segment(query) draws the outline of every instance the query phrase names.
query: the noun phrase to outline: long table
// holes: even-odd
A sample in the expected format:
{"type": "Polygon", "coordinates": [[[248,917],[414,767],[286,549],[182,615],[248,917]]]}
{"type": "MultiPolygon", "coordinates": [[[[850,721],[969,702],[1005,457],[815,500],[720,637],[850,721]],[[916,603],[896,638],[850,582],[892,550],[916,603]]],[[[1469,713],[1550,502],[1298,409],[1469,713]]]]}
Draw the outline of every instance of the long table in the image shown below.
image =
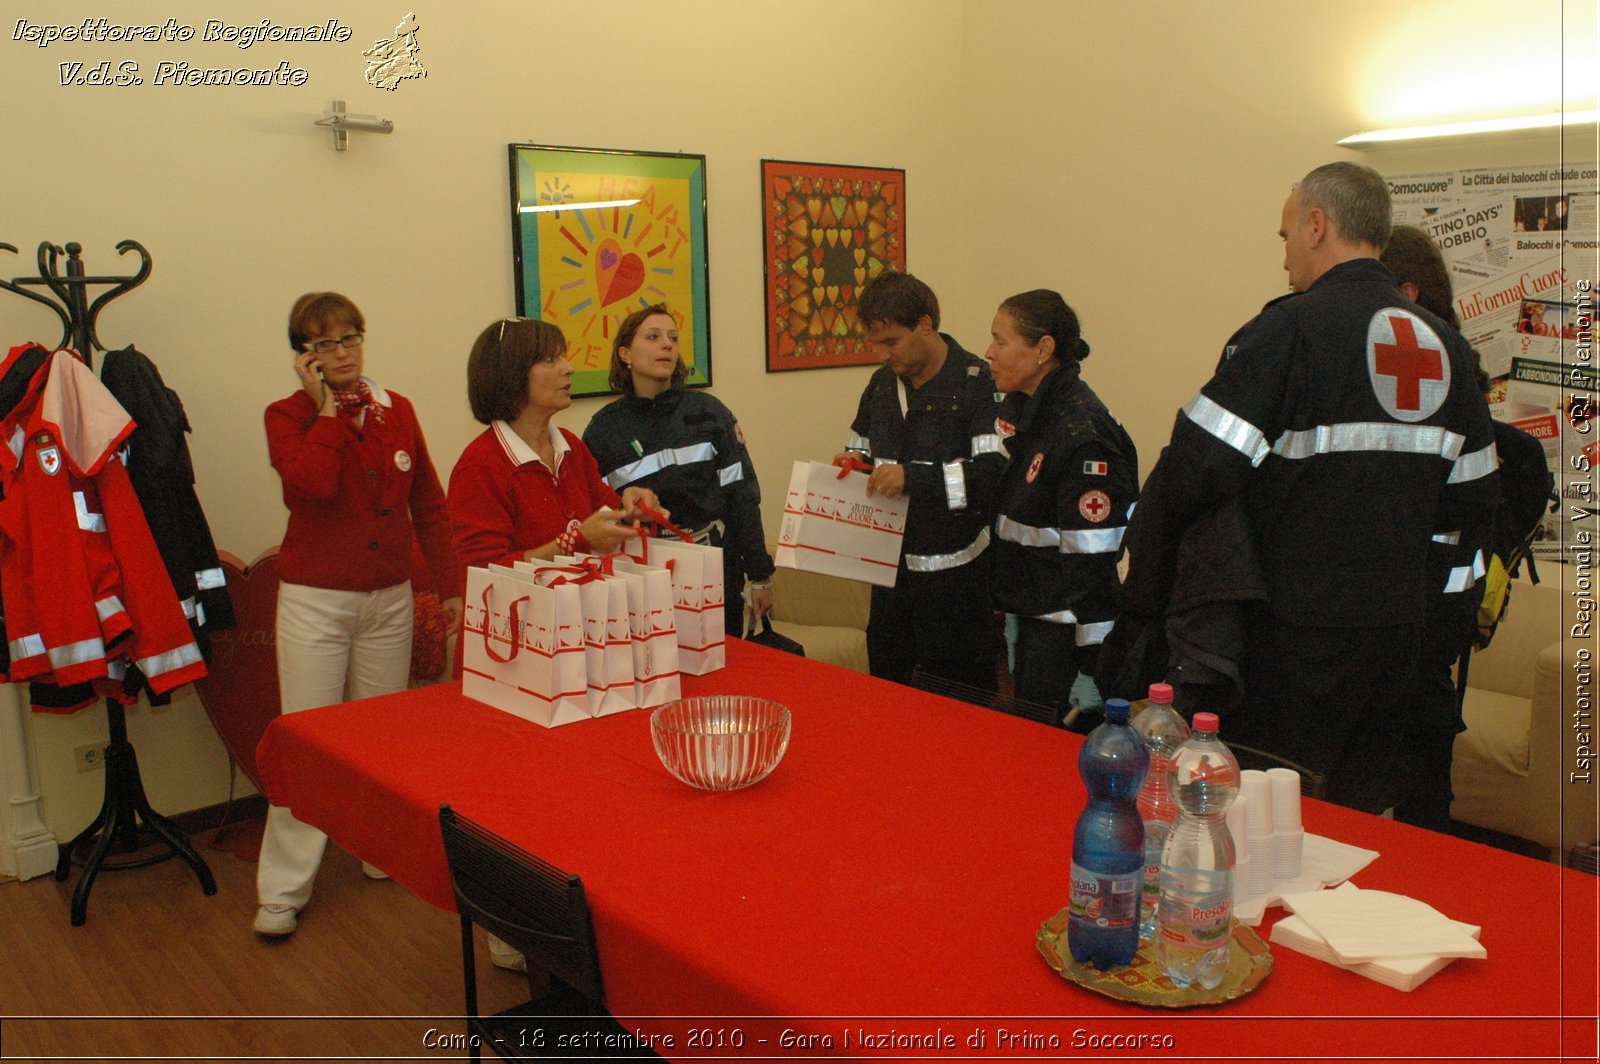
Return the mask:
{"type": "Polygon", "coordinates": [[[1180,1012],[1142,1008],[1080,990],[1051,971],[1035,950],[1039,925],[1066,905],[1072,828],[1085,796],[1076,771],[1079,736],[731,639],[725,671],[683,679],[684,694],[745,693],[777,698],[793,709],[793,738],[781,766],[759,785],[723,795],[695,791],[669,776],[652,750],[648,711],[634,711],[549,730],[463,697],[458,685],[444,685],[283,716],[270,725],[257,753],[269,797],[441,909],[454,907],[436,816],[442,802],[584,879],[595,921],[609,1005],[673,1057],[713,1056],[767,1048],[784,1055],[1153,1055],[1180,1058],[1266,1054],[1453,1058],[1595,1056],[1597,878],[1331,805],[1308,800],[1303,814],[1306,830],[1381,852],[1354,880],[1359,887],[1406,893],[1482,930],[1488,960],[1460,960],[1407,994],[1276,946],[1272,974],[1255,993],[1220,1006],[1180,1012]],[[861,1045],[887,1033],[901,1041],[895,1053],[861,1045]],[[908,1043],[912,1032],[938,1032],[938,1042],[908,1043]]]}

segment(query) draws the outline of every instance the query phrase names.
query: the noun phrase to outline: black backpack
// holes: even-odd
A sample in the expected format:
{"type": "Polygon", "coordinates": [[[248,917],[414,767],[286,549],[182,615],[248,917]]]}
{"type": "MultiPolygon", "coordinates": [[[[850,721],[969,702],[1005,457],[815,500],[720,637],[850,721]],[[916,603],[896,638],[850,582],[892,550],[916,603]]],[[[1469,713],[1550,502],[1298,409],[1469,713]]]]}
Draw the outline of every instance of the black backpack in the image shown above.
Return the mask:
{"type": "Polygon", "coordinates": [[[1535,437],[1511,425],[1497,421],[1493,425],[1495,446],[1500,460],[1501,503],[1498,508],[1491,538],[1485,594],[1479,605],[1477,626],[1472,638],[1473,648],[1482,649],[1488,646],[1509,605],[1511,581],[1519,572],[1522,562],[1527,560],[1531,582],[1539,583],[1531,548],[1541,521],[1552,505],[1559,502],[1542,444],[1535,437]]]}

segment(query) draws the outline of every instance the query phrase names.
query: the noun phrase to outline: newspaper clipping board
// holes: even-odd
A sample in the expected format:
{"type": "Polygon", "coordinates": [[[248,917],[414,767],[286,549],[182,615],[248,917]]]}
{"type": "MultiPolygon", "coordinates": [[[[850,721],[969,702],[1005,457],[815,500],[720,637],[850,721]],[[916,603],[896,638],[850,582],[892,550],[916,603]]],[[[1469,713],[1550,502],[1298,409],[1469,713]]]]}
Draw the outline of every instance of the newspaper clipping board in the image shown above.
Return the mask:
{"type": "Polygon", "coordinates": [[[1420,173],[1389,177],[1395,223],[1419,226],[1440,245],[1450,273],[1463,336],[1478,350],[1491,383],[1488,398],[1492,415],[1539,438],[1563,499],[1557,511],[1548,514],[1535,534],[1535,558],[1563,559],[1563,545],[1578,542],[1576,524],[1593,525],[1596,509],[1591,471],[1600,461],[1600,428],[1595,421],[1596,373],[1592,336],[1596,275],[1597,165],[1592,161],[1420,173]]]}

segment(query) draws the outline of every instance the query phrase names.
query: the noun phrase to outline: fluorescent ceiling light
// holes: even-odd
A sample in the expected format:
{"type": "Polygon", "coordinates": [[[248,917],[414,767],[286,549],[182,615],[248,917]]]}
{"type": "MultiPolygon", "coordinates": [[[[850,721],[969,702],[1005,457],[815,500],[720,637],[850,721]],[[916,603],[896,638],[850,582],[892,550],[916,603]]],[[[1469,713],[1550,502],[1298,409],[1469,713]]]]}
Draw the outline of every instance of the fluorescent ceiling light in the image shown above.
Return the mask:
{"type": "Polygon", "coordinates": [[[565,202],[541,205],[519,207],[519,211],[523,213],[533,213],[568,210],[573,211],[589,209],[600,209],[614,207],[626,207],[631,206],[639,202],[638,198],[633,199],[583,202],[565,202]]]}
{"type": "Polygon", "coordinates": [[[1339,146],[1355,149],[1368,150],[1425,140],[1527,132],[1573,125],[1592,124],[1600,120],[1600,110],[1583,110],[1436,124],[1361,132],[1338,141],[1339,146]]]}

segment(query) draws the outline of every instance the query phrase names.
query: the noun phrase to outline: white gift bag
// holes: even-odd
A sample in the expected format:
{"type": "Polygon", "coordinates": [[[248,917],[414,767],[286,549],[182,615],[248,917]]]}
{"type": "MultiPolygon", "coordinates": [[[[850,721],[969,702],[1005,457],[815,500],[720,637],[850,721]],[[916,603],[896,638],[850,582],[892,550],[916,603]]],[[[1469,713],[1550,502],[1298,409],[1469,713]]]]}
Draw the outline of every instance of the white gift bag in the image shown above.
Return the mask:
{"type": "Polygon", "coordinates": [[[673,538],[644,536],[628,542],[625,548],[627,555],[669,569],[673,589],[679,670],[688,675],[703,675],[726,667],[726,623],[723,554],[722,548],[673,538]]]}
{"type": "Polygon", "coordinates": [[[652,707],[680,698],[681,688],[671,576],[665,568],[644,564],[627,557],[615,557],[612,561],[614,574],[625,582],[627,590],[637,704],[642,708],[652,707]]]}
{"type": "Polygon", "coordinates": [[[903,496],[897,499],[866,495],[867,474],[853,470],[840,477],[840,468],[825,463],[796,461],[793,468],[775,559],[777,565],[794,569],[819,572],[888,587],[895,584],[900,559],[909,500],[903,496]]]}
{"type": "Polygon", "coordinates": [[[542,574],[545,579],[571,582],[578,587],[583,614],[586,678],[590,711],[596,717],[637,708],[626,585],[624,581],[606,576],[599,564],[589,556],[556,556],[553,565],[518,563],[518,567],[542,574]]]}
{"type": "Polygon", "coordinates": [[[464,611],[463,694],[549,728],[590,717],[582,629],[582,608],[577,586],[545,587],[535,582],[529,574],[495,564],[485,568],[469,567],[464,611]]]}

